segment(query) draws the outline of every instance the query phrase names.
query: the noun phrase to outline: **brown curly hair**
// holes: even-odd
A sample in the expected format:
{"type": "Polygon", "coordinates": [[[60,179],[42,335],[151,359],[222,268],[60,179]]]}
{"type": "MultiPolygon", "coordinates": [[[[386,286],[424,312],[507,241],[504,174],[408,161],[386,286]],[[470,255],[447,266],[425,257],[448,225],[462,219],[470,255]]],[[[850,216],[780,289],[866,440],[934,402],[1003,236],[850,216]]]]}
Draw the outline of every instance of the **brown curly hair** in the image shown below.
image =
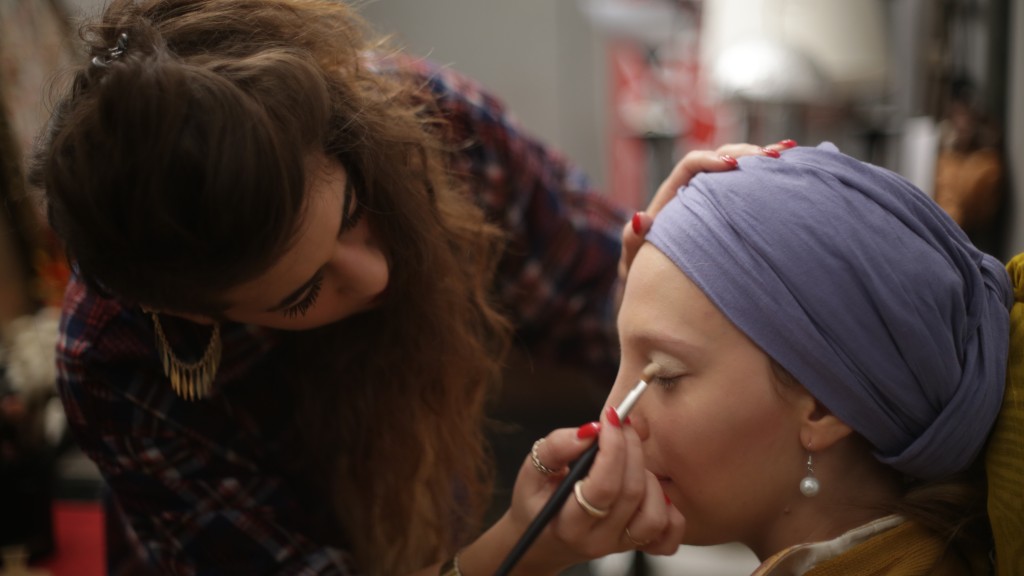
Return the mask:
{"type": "Polygon", "coordinates": [[[33,181],[44,190],[47,214],[84,282],[122,300],[166,310],[216,315],[224,309],[225,291],[264,272],[288,247],[300,224],[306,189],[305,160],[318,149],[342,162],[389,260],[388,296],[380,308],[324,328],[291,336],[288,394],[298,397],[294,418],[301,474],[329,490],[338,523],[362,570],[372,574],[400,574],[448,556],[483,510],[491,478],[481,428],[487,385],[497,378],[510,327],[490,301],[489,287],[502,244],[501,232],[486,222],[449,169],[453,149],[425,91],[399,74],[381,74],[368,64],[368,54],[387,51],[348,5],[330,0],[113,0],[100,21],[83,29],[86,45],[99,64],[82,63],[34,157],[33,181]],[[126,33],[128,50],[114,59],[108,50],[126,33]]]}

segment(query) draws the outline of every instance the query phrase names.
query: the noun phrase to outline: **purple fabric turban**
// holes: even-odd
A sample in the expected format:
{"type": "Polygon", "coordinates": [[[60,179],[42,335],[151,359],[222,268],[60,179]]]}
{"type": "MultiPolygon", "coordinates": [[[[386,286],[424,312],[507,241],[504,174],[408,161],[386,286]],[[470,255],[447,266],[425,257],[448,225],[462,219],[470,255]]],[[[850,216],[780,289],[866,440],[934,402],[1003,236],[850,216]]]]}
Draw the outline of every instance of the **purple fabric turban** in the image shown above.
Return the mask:
{"type": "Polygon", "coordinates": [[[647,239],[673,261],[735,325],[799,380],[810,392],[875,447],[877,459],[912,477],[934,479],[965,469],[980,452],[1000,408],[1006,371],[1012,290],[1004,267],[998,260],[977,250],[953,221],[930,198],[896,174],[844,155],[827,142],[816,148],[797,148],[782,153],[782,158],[744,157],[736,171],[698,175],[659,214],[647,239]]]}

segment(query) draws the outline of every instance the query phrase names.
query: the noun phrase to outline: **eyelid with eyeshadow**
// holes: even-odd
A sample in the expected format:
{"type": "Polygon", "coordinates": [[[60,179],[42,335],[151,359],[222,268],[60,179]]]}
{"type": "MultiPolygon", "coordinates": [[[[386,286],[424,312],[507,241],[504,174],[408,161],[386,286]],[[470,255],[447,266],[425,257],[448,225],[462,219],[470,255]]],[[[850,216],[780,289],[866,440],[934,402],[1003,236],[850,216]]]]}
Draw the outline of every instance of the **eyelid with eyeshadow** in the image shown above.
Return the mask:
{"type": "Polygon", "coordinates": [[[649,382],[665,389],[669,389],[675,386],[686,375],[681,374],[669,377],[655,376],[650,378],[649,382]]]}
{"type": "Polygon", "coordinates": [[[648,377],[648,382],[663,388],[670,388],[687,375],[686,371],[680,367],[668,367],[656,362],[652,362],[645,368],[644,372],[648,377]]]}

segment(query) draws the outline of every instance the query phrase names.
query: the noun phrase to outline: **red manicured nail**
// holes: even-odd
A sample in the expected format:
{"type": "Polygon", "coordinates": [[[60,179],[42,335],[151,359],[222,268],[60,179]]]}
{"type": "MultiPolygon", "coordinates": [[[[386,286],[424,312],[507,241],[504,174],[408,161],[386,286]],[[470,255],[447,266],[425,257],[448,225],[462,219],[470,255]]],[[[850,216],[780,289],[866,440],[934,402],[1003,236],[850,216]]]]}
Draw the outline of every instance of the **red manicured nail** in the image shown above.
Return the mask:
{"type": "Polygon", "coordinates": [[[632,228],[634,232],[638,236],[642,234],[642,221],[640,212],[636,212],[632,217],[631,222],[632,228]]]}
{"type": "Polygon", "coordinates": [[[773,149],[767,148],[762,148],[762,152],[767,156],[774,158],[779,158],[781,154],[777,151],[773,149]]]}
{"type": "Polygon", "coordinates": [[[631,425],[632,422],[630,417],[628,416],[627,416],[623,423],[628,426],[631,425]]]}
{"type": "Polygon", "coordinates": [[[619,417],[613,406],[609,406],[606,410],[606,417],[610,424],[616,428],[621,428],[621,422],[619,417]]]}
{"type": "Polygon", "coordinates": [[[589,439],[594,437],[600,432],[600,423],[595,421],[583,425],[578,428],[577,433],[578,440],[589,439]]]}
{"type": "Polygon", "coordinates": [[[672,502],[669,496],[663,490],[663,494],[666,504],[670,506],[672,505],[672,502]]]}
{"type": "Polygon", "coordinates": [[[738,166],[738,160],[733,157],[729,155],[723,155],[719,157],[722,161],[734,168],[738,166]]]}
{"type": "Polygon", "coordinates": [[[781,146],[787,149],[792,148],[797,146],[797,142],[792,139],[783,139],[776,144],[777,146],[781,146]]]}

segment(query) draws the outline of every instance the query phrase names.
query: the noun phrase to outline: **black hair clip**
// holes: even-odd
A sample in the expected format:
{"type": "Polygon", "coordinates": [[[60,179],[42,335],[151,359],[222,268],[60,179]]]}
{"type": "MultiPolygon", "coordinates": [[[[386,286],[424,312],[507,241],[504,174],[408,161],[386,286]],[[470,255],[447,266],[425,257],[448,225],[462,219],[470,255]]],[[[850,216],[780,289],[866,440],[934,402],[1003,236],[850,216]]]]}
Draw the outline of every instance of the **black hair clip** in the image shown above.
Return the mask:
{"type": "Polygon", "coordinates": [[[123,55],[128,50],[128,37],[127,33],[121,33],[118,38],[114,47],[107,50],[107,56],[95,56],[92,60],[92,64],[99,67],[106,67],[123,55]]]}

